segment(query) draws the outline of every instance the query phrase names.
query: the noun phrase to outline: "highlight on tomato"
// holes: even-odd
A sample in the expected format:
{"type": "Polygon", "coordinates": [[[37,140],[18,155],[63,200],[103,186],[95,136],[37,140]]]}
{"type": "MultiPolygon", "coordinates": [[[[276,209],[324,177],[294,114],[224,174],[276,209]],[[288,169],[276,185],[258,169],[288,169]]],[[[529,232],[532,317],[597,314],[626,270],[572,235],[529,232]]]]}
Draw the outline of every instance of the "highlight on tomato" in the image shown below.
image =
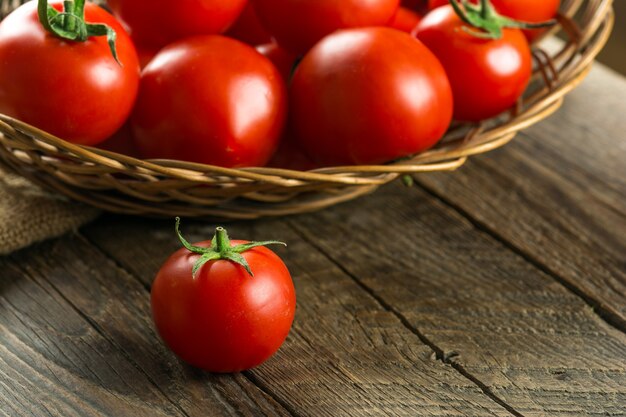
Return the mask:
{"type": "Polygon", "coordinates": [[[437,59],[424,45],[407,34],[390,28],[379,27],[338,31],[319,42],[304,58],[295,71],[290,87],[290,124],[296,141],[315,163],[322,165],[380,164],[423,151],[432,147],[440,140],[448,128],[452,117],[453,101],[451,90],[445,71],[437,59]]]}
{"type": "Polygon", "coordinates": [[[118,21],[102,8],[82,0],[70,2],[40,0],[26,3],[18,8],[0,23],[0,113],[16,118],[73,143],[87,145],[96,145],[115,133],[124,124],[132,109],[137,93],[139,81],[139,65],[136,51],[128,35],[118,21]]]}
{"type": "Polygon", "coordinates": [[[255,0],[251,0],[257,14],[264,26],[280,45],[295,54],[303,54],[324,37],[340,29],[374,26],[386,26],[391,22],[399,6],[399,0],[255,0]]]}
{"type": "Polygon", "coordinates": [[[463,6],[454,1],[449,5],[439,7],[427,14],[416,29],[416,35],[438,58],[444,67],[451,83],[454,97],[454,116],[456,120],[473,122],[494,117],[514,106],[528,86],[532,73],[532,57],[529,44],[520,29],[533,26],[504,17],[498,14],[489,1],[482,1],[478,7],[465,2],[463,6]]]}
{"type": "Polygon", "coordinates": [[[269,160],[277,147],[285,125],[287,109],[287,95],[285,81],[273,64],[253,48],[237,40],[217,35],[190,38],[174,43],[161,50],[142,73],[140,91],[131,121],[137,148],[143,157],[154,159],[174,159],[232,168],[237,167],[264,166],[269,160]]]}
{"type": "Polygon", "coordinates": [[[166,261],[157,274],[151,290],[151,299],[153,318],[158,332],[165,343],[180,359],[194,366],[210,372],[223,373],[237,372],[253,368],[263,363],[277,352],[287,337],[295,317],[296,295],[291,276],[283,261],[266,246],[284,243],[274,241],[256,242],[230,240],[225,229],[217,228],[214,239],[192,245],[182,236],[179,229],[180,219],[176,219],[176,232],[183,246],[166,261]]]}

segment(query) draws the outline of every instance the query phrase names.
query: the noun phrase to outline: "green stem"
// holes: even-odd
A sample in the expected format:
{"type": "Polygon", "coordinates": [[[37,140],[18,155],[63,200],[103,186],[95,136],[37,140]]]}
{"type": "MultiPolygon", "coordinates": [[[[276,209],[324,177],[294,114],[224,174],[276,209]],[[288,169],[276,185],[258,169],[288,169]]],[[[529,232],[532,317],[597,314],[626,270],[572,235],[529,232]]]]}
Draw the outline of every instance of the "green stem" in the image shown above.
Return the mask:
{"type": "Polygon", "coordinates": [[[222,227],[218,227],[216,230],[215,240],[216,242],[216,249],[218,253],[223,253],[229,250],[231,246],[229,238],[226,230],[222,227]]]}
{"type": "Polygon", "coordinates": [[[79,16],[84,16],[85,0],[74,0],[74,10],[76,15],[79,16]]]}
{"type": "Polygon", "coordinates": [[[544,28],[552,25],[557,22],[553,20],[539,23],[532,23],[514,20],[501,15],[494,8],[490,0],[481,0],[478,6],[469,3],[468,0],[449,0],[450,4],[453,8],[455,12],[466,26],[462,27],[463,31],[481,39],[501,39],[503,35],[503,29],[507,28],[526,29],[531,29],[544,28]]]}
{"type": "Polygon", "coordinates": [[[64,3],[64,15],[61,23],[64,28],[67,32],[74,32],[76,29],[76,20],[72,17],[76,15],[75,14],[74,2],[70,0],[66,0],[64,3]]]}
{"type": "Polygon", "coordinates": [[[242,254],[257,247],[279,244],[287,246],[284,243],[276,241],[253,242],[232,246],[226,230],[222,227],[218,227],[210,247],[202,247],[190,244],[182,235],[180,231],[180,218],[177,217],[175,230],[183,246],[189,251],[200,256],[195,262],[192,268],[192,274],[194,277],[202,267],[209,262],[220,260],[230,261],[243,267],[250,276],[254,276],[252,271],[248,263],[242,254]]]}
{"type": "Polygon", "coordinates": [[[488,19],[489,15],[489,4],[488,0],[480,0],[481,2],[481,11],[480,9],[481,17],[484,19],[488,19]]]}
{"type": "Polygon", "coordinates": [[[60,12],[50,5],[48,0],[38,0],[37,10],[39,20],[46,31],[59,38],[70,41],[81,42],[85,42],[91,37],[102,36],[106,36],[113,57],[121,67],[122,65],[118,58],[116,47],[116,41],[117,37],[116,33],[110,26],[100,23],[87,23],[84,16],[85,12],[86,0],[64,0],[64,10],[60,12]]]}
{"type": "Polygon", "coordinates": [[[54,33],[54,31],[50,23],[50,19],[48,11],[50,7],[47,0],[38,0],[38,17],[43,27],[49,32],[54,33]]]}

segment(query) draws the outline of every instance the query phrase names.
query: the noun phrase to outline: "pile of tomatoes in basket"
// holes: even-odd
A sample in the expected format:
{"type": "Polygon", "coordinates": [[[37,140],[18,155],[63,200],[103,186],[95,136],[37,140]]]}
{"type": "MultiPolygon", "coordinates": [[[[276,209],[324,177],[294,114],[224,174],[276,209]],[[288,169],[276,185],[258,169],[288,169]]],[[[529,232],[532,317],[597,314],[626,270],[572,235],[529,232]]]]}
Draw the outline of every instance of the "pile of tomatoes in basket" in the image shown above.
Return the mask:
{"type": "Polygon", "coordinates": [[[266,0],[108,0],[109,11],[83,0],[59,1],[34,0],[18,8],[0,24],[0,112],[76,144],[96,145],[148,159],[172,159],[228,167],[271,166],[298,169],[342,165],[386,163],[430,149],[442,138],[453,120],[472,122],[492,118],[514,107],[530,81],[532,69],[530,43],[557,14],[559,0],[266,0]]]}

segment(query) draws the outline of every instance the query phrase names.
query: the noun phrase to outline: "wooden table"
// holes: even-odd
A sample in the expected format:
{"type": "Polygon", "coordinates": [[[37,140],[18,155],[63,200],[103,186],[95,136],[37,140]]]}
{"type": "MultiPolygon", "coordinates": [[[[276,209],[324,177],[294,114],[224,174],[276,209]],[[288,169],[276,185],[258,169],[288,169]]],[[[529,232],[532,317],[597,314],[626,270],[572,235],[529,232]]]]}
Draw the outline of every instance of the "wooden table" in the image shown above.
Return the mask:
{"type": "MultiPolygon", "coordinates": [[[[232,236],[258,239],[275,238],[291,244],[280,252],[293,273],[300,301],[294,329],[280,353],[260,368],[237,375],[215,376],[186,367],[168,352],[156,336],[150,318],[149,287],[159,266],[179,245],[173,233],[173,221],[153,221],[107,216],[75,233],[0,259],[0,415],[9,416],[232,416],[385,416],[626,416],[626,80],[599,66],[556,116],[522,134],[515,143],[491,154],[474,158],[458,172],[418,176],[415,188],[393,184],[368,197],[312,215],[228,225],[232,236]]],[[[215,225],[188,221],[183,226],[190,239],[201,240],[212,235],[215,225]]]]}

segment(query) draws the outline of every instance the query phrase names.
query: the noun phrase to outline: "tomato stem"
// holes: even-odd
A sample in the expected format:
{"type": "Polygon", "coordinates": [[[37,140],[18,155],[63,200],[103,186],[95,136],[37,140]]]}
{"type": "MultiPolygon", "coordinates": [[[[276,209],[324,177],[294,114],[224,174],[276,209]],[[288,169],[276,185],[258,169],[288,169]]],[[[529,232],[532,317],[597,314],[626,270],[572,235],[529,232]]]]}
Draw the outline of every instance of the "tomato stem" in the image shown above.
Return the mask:
{"type": "Polygon", "coordinates": [[[448,0],[451,6],[462,21],[469,26],[463,28],[464,31],[478,38],[489,39],[500,39],[503,35],[503,29],[507,28],[526,29],[537,29],[552,26],[557,22],[554,19],[546,22],[534,23],[514,20],[501,15],[494,8],[490,0],[481,0],[479,5],[470,4],[467,0],[448,0]]]}
{"type": "Polygon", "coordinates": [[[60,12],[50,5],[47,0],[38,0],[38,17],[40,22],[46,31],[62,39],[77,42],[85,42],[91,37],[106,36],[112,56],[120,66],[122,65],[118,57],[116,46],[117,33],[110,26],[103,24],[97,24],[87,23],[84,18],[85,10],[85,0],[64,0],[63,5],[63,11],[60,12]]]}
{"type": "Polygon", "coordinates": [[[221,253],[224,252],[230,248],[230,241],[226,230],[222,227],[218,227],[216,230],[215,240],[216,242],[216,247],[217,251],[221,253]]]}
{"type": "Polygon", "coordinates": [[[489,15],[489,8],[490,6],[488,0],[481,0],[481,8],[480,12],[483,19],[487,19],[489,15]]]}
{"type": "Polygon", "coordinates": [[[195,262],[192,269],[192,273],[194,277],[201,268],[210,261],[225,260],[235,263],[243,267],[250,276],[254,276],[248,263],[241,254],[259,246],[277,245],[275,244],[286,246],[285,242],[271,241],[253,242],[232,246],[226,229],[222,227],[218,227],[209,247],[203,247],[190,244],[182,235],[180,228],[180,218],[177,216],[175,228],[176,233],[183,246],[189,251],[200,256],[195,262]]]}

